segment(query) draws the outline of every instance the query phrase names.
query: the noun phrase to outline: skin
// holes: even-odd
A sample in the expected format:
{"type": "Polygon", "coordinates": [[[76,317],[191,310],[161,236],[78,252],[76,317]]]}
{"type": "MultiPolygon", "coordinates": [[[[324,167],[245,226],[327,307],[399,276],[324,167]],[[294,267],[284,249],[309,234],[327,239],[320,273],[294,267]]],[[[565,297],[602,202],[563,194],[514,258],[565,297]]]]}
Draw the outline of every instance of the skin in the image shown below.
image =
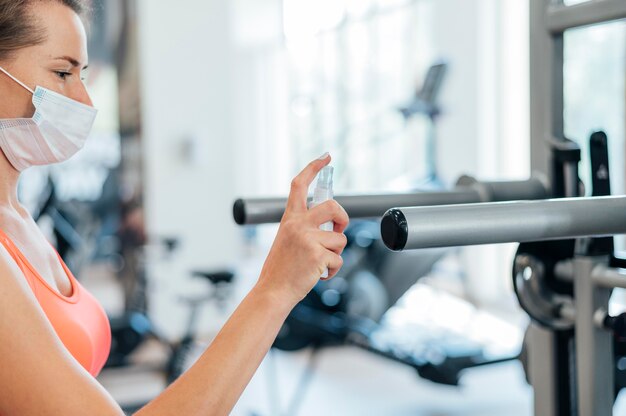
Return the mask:
{"type": "MultiPolygon", "coordinates": [[[[1,66],[19,80],[33,90],[38,85],[63,94],[72,99],[91,106],[92,102],[81,79],[81,72],[87,65],[88,59],[85,29],[79,17],[68,8],[55,2],[36,2],[32,12],[47,32],[46,42],[19,50],[10,60],[0,61],[1,66]]],[[[61,293],[68,295],[71,291],[71,286],[53,251],[28,213],[19,202],[17,196],[17,186],[19,174],[10,164],[4,154],[0,151],[0,225],[46,280],[61,293]]],[[[34,111],[31,93],[4,74],[0,72],[0,90],[7,99],[0,100],[0,118],[32,117],[34,111]]]]}
{"type": "MultiPolygon", "coordinates": [[[[290,310],[313,288],[326,267],[331,279],[342,265],[341,254],[347,241],[343,232],[348,223],[348,215],[335,201],[329,201],[309,210],[306,205],[308,187],[320,170],[331,161],[329,156],[310,163],[292,182],[288,203],[275,240],[256,284],[197,362],[173,384],[136,414],[142,416],[165,415],[228,415],[271,345],[290,310]],[[319,225],[329,221],[335,222],[334,232],[319,231],[319,225]]],[[[98,383],[66,350],[50,324],[18,267],[5,249],[0,245],[0,385],[0,415],[123,415],[121,409],[98,383]]],[[[47,32],[47,39],[41,44],[19,50],[10,60],[0,61],[0,65],[31,88],[40,85],[91,106],[91,101],[79,74],[87,63],[86,35],[81,21],[71,9],[52,1],[33,2],[32,12],[47,32]],[[54,59],[63,55],[71,59],[54,59]]],[[[0,226],[14,241],[43,277],[61,293],[68,295],[72,288],[55,254],[17,197],[18,173],[0,151],[0,226]]],[[[30,117],[33,112],[30,93],[0,73],[0,118],[30,117]]]]}

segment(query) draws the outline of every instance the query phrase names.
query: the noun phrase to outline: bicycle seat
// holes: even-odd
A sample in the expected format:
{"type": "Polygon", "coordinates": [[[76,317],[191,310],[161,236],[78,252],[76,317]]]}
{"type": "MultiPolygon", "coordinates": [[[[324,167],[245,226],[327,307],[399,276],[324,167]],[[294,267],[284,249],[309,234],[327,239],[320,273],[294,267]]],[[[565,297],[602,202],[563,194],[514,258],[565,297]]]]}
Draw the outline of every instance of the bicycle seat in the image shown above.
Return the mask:
{"type": "Polygon", "coordinates": [[[234,273],[226,270],[220,271],[196,271],[198,270],[192,272],[192,275],[198,277],[202,277],[209,280],[212,284],[225,283],[229,283],[233,281],[234,273]]]}

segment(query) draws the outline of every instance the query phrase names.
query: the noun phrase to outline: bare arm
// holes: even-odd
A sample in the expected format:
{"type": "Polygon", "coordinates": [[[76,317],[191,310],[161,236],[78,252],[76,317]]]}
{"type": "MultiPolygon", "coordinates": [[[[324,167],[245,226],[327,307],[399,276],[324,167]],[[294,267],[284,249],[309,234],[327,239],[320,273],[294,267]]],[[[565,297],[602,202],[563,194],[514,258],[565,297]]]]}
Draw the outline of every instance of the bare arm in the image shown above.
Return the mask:
{"type": "MultiPolygon", "coordinates": [[[[339,205],[331,200],[310,210],[306,209],[306,196],[309,185],[319,170],[330,162],[329,158],[312,162],[294,179],[288,205],[277,235],[258,282],[227,322],[211,345],[191,368],[154,400],[139,411],[136,416],[179,415],[228,415],[269,348],[288,313],[313,287],[327,266],[332,277],[342,265],[340,254],[346,242],[343,232],[348,222],[347,215],[339,205]],[[319,231],[318,226],[328,221],[335,221],[335,232],[319,231]]],[[[0,414],[6,416],[27,414],[54,415],[122,415],[121,410],[104,389],[78,364],[62,345],[14,263],[5,250],[0,250],[0,365],[0,414]]]]}
{"type": "Polygon", "coordinates": [[[160,396],[138,412],[137,416],[195,414],[227,415],[233,407],[269,349],[288,313],[312,288],[327,266],[331,278],[343,264],[340,254],[346,243],[343,231],[348,223],[348,216],[339,205],[331,201],[310,210],[306,208],[306,198],[309,185],[319,170],[329,162],[329,158],[312,162],[293,182],[288,205],[276,238],[264,266],[258,283],[243,301],[228,321],[210,346],[196,363],[160,396]],[[319,225],[330,220],[335,222],[335,232],[319,231],[319,225]]]}

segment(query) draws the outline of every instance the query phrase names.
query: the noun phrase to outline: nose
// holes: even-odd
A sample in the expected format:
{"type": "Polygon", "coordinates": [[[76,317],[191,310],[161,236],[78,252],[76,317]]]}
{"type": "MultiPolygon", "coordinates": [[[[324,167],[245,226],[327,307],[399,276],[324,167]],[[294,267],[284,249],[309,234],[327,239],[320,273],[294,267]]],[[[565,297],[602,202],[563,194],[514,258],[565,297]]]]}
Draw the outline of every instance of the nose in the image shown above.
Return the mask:
{"type": "Polygon", "coordinates": [[[77,101],[87,105],[93,108],[93,104],[89,94],[83,82],[81,81],[76,87],[74,91],[72,91],[72,95],[71,98],[77,101]]]}

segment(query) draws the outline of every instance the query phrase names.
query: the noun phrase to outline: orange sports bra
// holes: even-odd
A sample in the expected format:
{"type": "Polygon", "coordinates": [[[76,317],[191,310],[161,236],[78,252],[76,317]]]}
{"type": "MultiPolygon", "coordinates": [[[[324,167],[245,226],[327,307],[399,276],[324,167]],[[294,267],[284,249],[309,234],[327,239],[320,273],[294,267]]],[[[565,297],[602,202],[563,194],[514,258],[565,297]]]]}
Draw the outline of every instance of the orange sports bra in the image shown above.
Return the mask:
{"type": "Polygon", "coordinates": [[[60,339],[76,360],[91,374],[95,376],[101,371],[107,359],[110,350],[111,340],[110,324],[104,311],[98,302],[76,279],[58,254],[59,260],[69,279],[72,287],[72,294],[68,297],[62,295],[48,284],[37,272],[8,236],[0,229],[0,242],[8,251],[24,274],[29,285],[60,339]]]}

